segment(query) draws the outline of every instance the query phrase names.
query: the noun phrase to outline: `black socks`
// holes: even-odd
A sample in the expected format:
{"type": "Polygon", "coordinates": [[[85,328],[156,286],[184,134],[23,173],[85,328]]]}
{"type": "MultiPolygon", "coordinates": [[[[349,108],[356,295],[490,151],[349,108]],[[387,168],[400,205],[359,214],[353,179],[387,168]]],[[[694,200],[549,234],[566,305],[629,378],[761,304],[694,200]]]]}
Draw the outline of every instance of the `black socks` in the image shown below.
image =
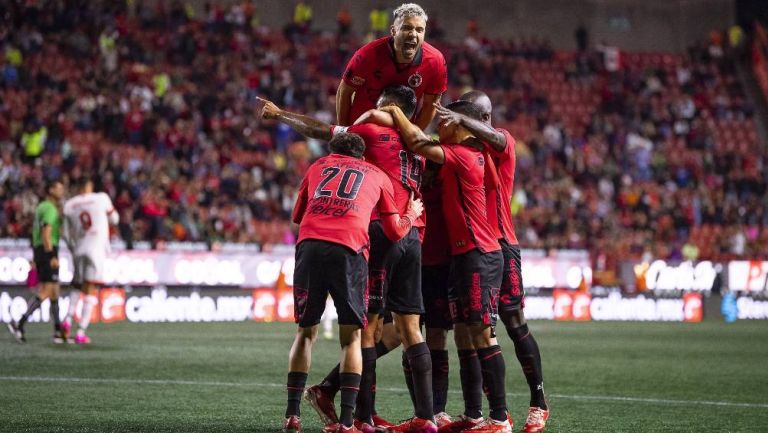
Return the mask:
{"type": "Polygon", "coordinates": [[[502,421],[507,419],[507,410],[505,396],[505,367],[503,355],[499,346],[495,345],[487,348],[477,349],[477,353],[482,369],[483,387],[488,399],[490,411],[489,416],[495,420],[502,421]]]}
{"type": "Polygon", "coordinates": [[[547,409],[543,388],[543,378],[540,352],[536,341],[530,332],[527,324],[515,328],[507,326],[507,331],[514,344],[515,352],[527,381],[531,393],[530,406],[547,409]]]}
{"type": "Polygon", "coordinates": [[[434,414],[445,412],[445,408],[447,403],[447,397],[449,381],[448,377],[449,373],[449,362],[447,350],[430,350],[432,365],[432,377],[433,399],[433,410],[434,414]]]}
{"type": "Polygon", "coordinates": [[[372,414],[372,392],[375,381],[376,371],[376,363],[377,357],[375,348],[362,348],[362,360],[363,366],[361,379],[359,383],[359,387],[362,391],[357,396],[357,404],[355,408],[355,418],[364,422],[370,422],[372,414]]]}
{"type": "Polygon", "coordinates": [[[426,343],[422,342],[409,347],[405,352],[409,362],[413,383],[413,387],[415,398],[414,413],[416,417],[433,421],[432,366],[430,352],[426,343]]]}
{"type": "Polygon", "coordinates": [[[286,413],[285,416],[288,417],[293,415],[300,416],[300,402],[306,383],[307,377],[307,373],[299,372],[289,372],[287,380],[287,390],[288,396],[286,413]]]}
{"type": "Polygon", "coordinates": [[[483,379],[481,371],[481,367],[477,352],[473,349],[465,349],[463,350],[458,350],[458,354],[460,363],[460,375],[462,391],[465,407],[464,415],[474,419],[482,417],[482,383],[483,379]]]}
{"type": "Polygon", "coordinates": [[[344,426],[349,427],[353,425],[353,412],[360,388],[361,379],[361,375],[354,373],[340,373],[339,376],[340,380],[341,402],[341,410],[339,416],[339,420],[344,426]]]}

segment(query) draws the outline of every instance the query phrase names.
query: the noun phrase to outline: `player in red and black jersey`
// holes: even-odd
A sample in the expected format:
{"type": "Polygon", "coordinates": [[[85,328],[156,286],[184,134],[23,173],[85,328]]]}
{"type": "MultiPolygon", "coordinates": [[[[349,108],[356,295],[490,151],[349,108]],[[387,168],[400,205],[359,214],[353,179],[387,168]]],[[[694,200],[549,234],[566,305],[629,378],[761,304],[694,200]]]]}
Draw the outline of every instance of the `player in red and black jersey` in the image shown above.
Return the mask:
{"type": "MultiPolygon", "coordinates": [[[[377,348],[376,337],[379,319],[385,308],[394,315],[398,333],[405,347],[404,362],[408,364],[410,377],[416,391],[423,397],[415,400],[415,419],[409,425],[412,430],[433,423],[430,380],[431,376],[431,358],[419,326],[419,319],[424,310],[421,286],[421,240],[420,231],[424,226],[423,219],[418,220],[406,238],[394,243],[384,235],[378,215],[374,212],[369,230],[371,243],[371,254],[369,264],[369,279],[370,303],[368,307],[369,326],[364,329],[362,337],[363,375],[355,418],[363,426],[374,426],[372,394],[375,382],[376,359],[388,351],[377,348]]],[[[410,196],[418,196],[421,173],[424,166],[424,159],[405,148],[401,142],[399,134],[394,128],[367,122],[364,115],[351,127],[328,125],[306,116],[281,110],[266,100],[264,117],[279,119],[306,136],[325,140],[336,134],[348,132],[359,134],[366,143],[365,159],[382,169],[390,178],[394,187],[398,209],[407,207],[410,196]]],[[[333,370],[320,385],[308,388],[308,399],[327,424],[334,424],[336,416],[332,406],[332,397],[338,389],[338,370],[333,370]]],[[[378,106],[394,104],[411,114],[416,110],[416,99],[413,91],[404,85],[385,88],[377,102],[378,106]]]]}
{"type": "Polygon", "coordinates": [[[317,335],[318,327],[329,293],[334,301],[339,317],[339,335],[342,351],[340,374],[342,408],[336,432],[360,433],[353,425],[353,412],[361,378],[362,364],[360,349],[360,329],[366,325],[366,305],[367,261],[369,244],[368,229],[371,213],[375,210],[379,216],[383,232],[395,243],[411,231],[412,224],[422,213],[422,203],[418,200],[410,200],[406,213],[401,217],[395,204],[392,185],[388,177],[378,168],[362,159],[365,148],[362,138],[354,134],[339,134],[330,141],[331,154],[316,161],[308,170],[301,184],[292,218],[299,226],[294,283],[295,319],[299,326],[290,354],[288,380],[288,404],[283,432],[301,432],[299,405],[310,366],[311,350],[317,335]]]}
{"type": "Polygon", "coordinates": [[[447,89],[447,70],[445,58],[439,50],[424,41],[428,17],[422,8],[412,3],[406,3],[394,10],[394,20],[390,30],[391,36],[372,41],[359,49],[349,61],[336,94],[337,120],[338,125],[350,125],[369,109],[373,109],[383,89],[391,86],[405,85],[414,90],[420,107],[415,116],[415,123],[423,128],[427,127],[435,115],[434,104],[447,89]]]}
{"type": "Polygon", "coordinates": [[[485,148],[495,162],[499,187],[490,196],[493,202],[489,207],[490,219],[495,221],[500,233],[499,241],[504,255],[503,279],[499,299],[499,312],[508,334],[514,343],[516,354],[528,383],[531,395],[528,416],[523,432],[530,433],[543,431],[549,415],[543,389],[543,378],[540,353],[537,343],[529,329],[524,316],[524,293],[521,269],[521,255],[513,224],[510,205],[514,188],[515,164],[515,140],[506,129],[492,127],[492,103],[485,93],[478,91],[471,91],[458,98],[476,104],[482,111],[482,120],[477,120],[442,107],[438,107],[438,114],[441,122],[461,125],[485,144],[485,148]]]}
{"type": "MultiPolygon", "coordinates": [[[[449,237],[452,260],[449,295],[451,314],[458,348],[475,349],[481,367],[483,383],[490,406],[490,419],[480,421],[479,407],[465,406],[465,416],[472,419],[474,426],[464,431],[477,432],[511,433],[512,424],[506,408],[505,393],[505,367],[500,347],[495,342],[493,331],[499,290],[502,278],[503,257],[498,240],[498,229],[489,221],[486,194],[486,164],[495,172],[492,160],[486,157],[482,148],[467,129],[458,124],[445,122],[439,124],[439,142],[432,141],[396,107],[390,106],[380,110],[391,113],[403,139],[411,150],[442,166],[439,177],[442,187],[442,207],[449,237]]],[[[482,112],[478,106],[466,101],[458,101],[446,107],[476,120],[481,120],[482,112]]]]}

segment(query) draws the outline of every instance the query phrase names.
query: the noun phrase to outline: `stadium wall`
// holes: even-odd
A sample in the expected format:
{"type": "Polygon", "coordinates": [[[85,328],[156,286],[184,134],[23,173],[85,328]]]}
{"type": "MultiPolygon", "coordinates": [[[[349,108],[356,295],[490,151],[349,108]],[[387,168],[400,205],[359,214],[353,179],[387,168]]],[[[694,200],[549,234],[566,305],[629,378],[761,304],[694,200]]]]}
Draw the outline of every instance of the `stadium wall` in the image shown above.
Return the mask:
{"type": "MultiPolygon", "coordinates": [[[[603,42],[632,51],[681,51],[704,37],[714,29],[725,29],[736,20],[735,0],[541,0],[488,1],[480,0],[422,0],[417,2],[423,6],[431,17],[439,22],[447,38],[456,40],[464,37],[468,19],[476,19],[482,34],[494,37],[543,37],[549,39],[557,49],[575,49],[574,32],[580,22],[588,29],[592,44],[603,42]]],[[[306,0],[314,9],[313,29],[336,30],[336,14],[342,5],[347,5],[353,17],[353,31],[359,34],[368,30],[368,14],[374,5],[384,5],[391,10],[403,1],[395,1],[306,0]]],[[[265,25],[279,27],[291,21],[295,2],[280,0],[258,0],[257,5],[260,22],[265,25]]],[[[197,4],[201,11],[205,2],[200,0],[197,4]]]]}

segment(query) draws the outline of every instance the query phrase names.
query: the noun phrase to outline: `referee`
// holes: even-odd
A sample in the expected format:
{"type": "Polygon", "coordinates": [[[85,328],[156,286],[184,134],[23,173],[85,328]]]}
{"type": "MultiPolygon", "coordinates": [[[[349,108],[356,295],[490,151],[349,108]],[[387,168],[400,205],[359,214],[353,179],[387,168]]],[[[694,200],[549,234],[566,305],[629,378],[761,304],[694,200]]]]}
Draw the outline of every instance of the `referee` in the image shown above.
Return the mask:
{"type": "Polygon", "coordinates": [[[66,336],[62,333],[59,312],[59,274],[58,246],[60,237],[61,214],[60,216],[59,205],[64,193],[64,187],[60,180],[50,182],[46,186],[46,198],[36,207],[32,233],[32,243],[34,254],[34,261],[38,276],[39,284],[38,293],[28,306],[27,310],[18,322],[13,321],[8,324],[9,329],[18,342],[22,343],[26,341],[24,330],[24,325],[45,299],[50,299],[50,313],[54,326],[53,343],[60,344],[66,342],[66,336]]]}

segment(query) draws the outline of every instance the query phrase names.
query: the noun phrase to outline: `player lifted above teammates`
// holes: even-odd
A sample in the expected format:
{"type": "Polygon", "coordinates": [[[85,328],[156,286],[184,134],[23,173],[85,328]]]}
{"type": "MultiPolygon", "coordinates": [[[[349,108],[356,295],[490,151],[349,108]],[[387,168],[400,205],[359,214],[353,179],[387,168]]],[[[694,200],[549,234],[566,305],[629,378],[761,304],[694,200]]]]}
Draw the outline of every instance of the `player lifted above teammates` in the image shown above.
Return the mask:
{"type": "MultiPolygon", "coordinates": [[[[404,356],[410,373],[408,380],[419,398],[414,400],[414,418],[399,426],[389,426],[394,431],[421,431],[430,426],[436,431],[432,417],[431,358],[419,328],[419,319],[424,310],[420,280],[421,242],[419,230],[424,227],[424,219],[419,219],[407,237],[395,244],[384,235],[378,216],[374,215],[369,231],[371,239],[371,254],[369,264],[369,298],[368,315],[369,325],[362,333],[363,374],[355,419],[363,429],[374,429],[372,394],[375,383],[376,358],[386,352],[377,348],[376,339],[378,320],[385,308],[395,315],[397,327],[405,348],[404,356]]],[[[332,126],[299,114],[286,112],[267,102],[264,116],[279,119],[309,137],[328,139],[334,134],[348,132],[359,134],[366,143],[365,159],[386,172],[392,182],[399,211],[405,212],[410,194],[418,194],[420,179],[424,164],[423,159],[404,148],[397,131],[391,127],[367,123],[367,116],[363,116],[351,127],[332,126]]],[[[337,421],[332,401],[339,385],[338,367],[326,377],[321,386],[313,386],[308,391],[307,398],[328,426],[337,421]]],[[[416,99],[413,91],[404,85],[385,88],[377,102],[378,107],[395,104],[410,116],[416,108],[416,99]]]]}
{"type": "Polygon", "coordinates": [[[89,324],[93,309],[98,303],[97,293],[98,285],[103,283],[104,263],[110,249],[109,226],[119,223],[119,217],[108,195],[102,192],[93,193],[93,181],[86,176],[77,181],[78,194],[66,202],[63,209],[63,236],[73,257],[74,273],[72,284],[74,290],[70,293],[70,303],[68,315],[62,325],[66,334],[70,331],[72,319],[75,315],[81,291],[85,297],[81,311],[79,326],[75,340],[76,344],[88,344],[91,340],[85,333],[89,324]]]}
{"type": "MultiPolygon", "coordinates": [[[[481,421],[478,406],[475,426],[463,431],[478,433],[512,433],[512,423],[507,410],[505,398],[505,366],[501,349],[495,342],[493,331],[497,314],[497,299],[502,277],[503,258],[498,240],[498,229],[489,222],[486,195],[486,172],[495,172],[492,160],[488,159],[467,129],[455,123],[443,122],[439,124],[439,142],[432,141],[396,107],[390,106],[382,109],[392,114],[404,140],[411,150],[442,166],[439,177],[442,187],[442,208],[446,222],[452,258],[449,294],[450,306],[457,341],[476,351],[481,366],[482,378],[490,408],[489,418],[481,421]]],[[[447,108],[477,120],[482,119],[482,110],[468,101],[456,101],[447,108]]]]}
{"type": "Polygon", "coordinates": [[[439,50],[424,41],[428,17],[421,7],[412,3],[405,3],[393,11],[394,20],[390,30],[391,36],[375,40],[360,48],[349,61],[336,94],[337,124],[345,126],[349,125],[368,110],[374,108],[377,100],[384,88],[396,85],[406,85],[415,91],[419,106],[414,121],[420,128],[426,128],[436,114],[434,104],[447,89],[447,71],[446,62],[439,50]]]}
{"type": "Polygon", "coordinates": [[[504,256],[503,280],[499,297],[499,313],[507,331],[514,344],[516,353],[530,389],[530,403],[528,415],[523,433],[534,433],[543,431],[549,414],[543,391],[543,378],[540,352],[536,341],[530,332],[524,316],[524,292],[522,278],[520,248],[515,234],[510,207],[514,186],[515,162],[515,140],[506,129],[492,127],[492,104],[485,92],[473,91],[462,95],[459,99],[475,103],[482,111],[482,122],[443,107],[438,107],[438,114],[441,122],[460,125],[484,142],[487,151],[494,161],[499,181],[498,189],[490,196],[494,202],[488,208],[496,211],[496,215],[490,217],[498,226],[500,234],[499,242],[504,256]]]}
{"type": "Polygon", "coordinates": [[[45,299],[50,299],[50,314],[54,327],[53,342],[58,344],[66,342],[66,337],[61,328],[59,313],[59,269],[58,248],[60,236],[61,217],[59,211],[60,202],[64,194],[64,185],[59,181],[54,181],[46,185],[46,197],[36,208],[33,222],[32,241],[34,260],[39,282],[38,294],[30,303],[27,310],[18,322],[12,321],[7,326],[18,342],[25,342],[24,325],[45,299]]]}
{"type": "Polygon", "coordinates": [[[311,166],[301,184],[297,201],[293,214],[293,221],[299,224],[299,236],[296,252],[296,267],[294,279],[294,296],[296,320],[299,326],[290,354],[289,369],[287,384],[288,402],[283,431],[293,433],[301,432],[299,407],[310,366],[311,350],[317,335],[318,325],[329,292],[339,314],[339,334],[342,351],[340,372],[341,406],[340,422],[335,431],[343,433],[360,433],[353,423],[353,412],[361,378],[362,364],[360,345],[360,329],[366,325],[365,306],[365,292],[367,280],[368,230],[371,215],[375,208],[380,217],[383,231],[394,243],[411,232],[412,224],[422,213],[421,200],[410,200],[406,214],[401,217],[395,204],[393,188],[389,178],[378,168],[362,160],[366,145],[358,135],[342,133],[334,137],[329,144],[331,155],[321,158],[311,166]]]}

